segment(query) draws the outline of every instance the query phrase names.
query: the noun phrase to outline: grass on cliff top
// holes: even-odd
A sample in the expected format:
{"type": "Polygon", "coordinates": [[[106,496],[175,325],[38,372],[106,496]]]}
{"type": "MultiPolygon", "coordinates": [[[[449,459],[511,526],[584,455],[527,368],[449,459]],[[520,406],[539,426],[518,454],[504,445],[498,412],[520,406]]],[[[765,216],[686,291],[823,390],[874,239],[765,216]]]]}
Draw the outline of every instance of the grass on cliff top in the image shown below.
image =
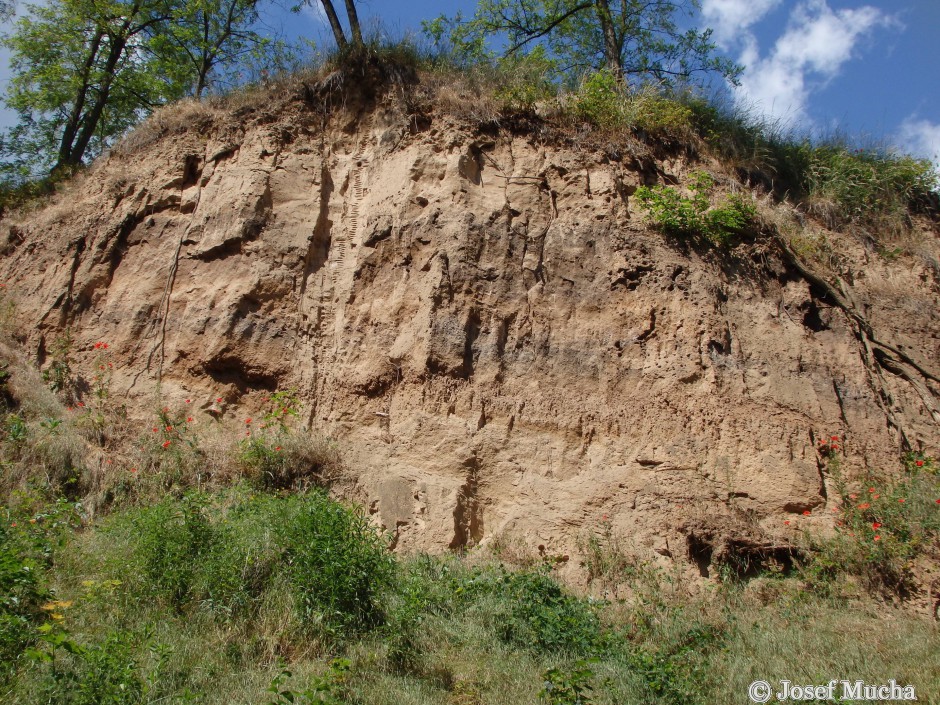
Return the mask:
{"type": "MultiPolygon", "coordinates": [[[[305,112],[324,120],[333,111],[385,100],[401,106],[416,130],[436,115],[447,114],[477,129],[531,131],[549,139],[655,159],[683,155],[692,163],[718,159],[729,173],[744,183],[788,200],[832,229],[860,227],[877,239],[911,230],[911,215],[926,214],[936,221],[940,208],[936,164],[895,151],[891,146],[840,134],[816,137],[739,108],[725,100],[690,90],[667,90],[641,85],[627,91],[604,71],[586,75],[574,86],[547,79],[552,73],[542,54],[490,62],[467,62],[466,58],[438,52],[409,40],[390,41],[378,32],[361,51],[319,54],[308,68],[201,101],[185,100],[158,110],[116,144],[114,152],[133,155],[166,136],[183,132],[208,134],[237,115],[238,124],[275,121],[294,104],[303,104],[305,112]]],[[[55,189],[56,183],[45,181],[0,189],[0,212],[34,201],[55,189]]]]}
{"type": "Polygon", "coordinates": [[[589,590],[568,588],[558,579],[558,559],[521,552],[509,539],[458,555],[396,557],[361,509],[333,501],[320,486],[338,473],[335,448],[293,426],[297,400],[287,392],[266,395],[264,414],[240,419],[237,431],[214,427],[185,404],[178,410],[157,406],[153,421],[136,428],[109,393],[109,350],[101,341],[89,370],[80,369],[61,340],[41,376],[9,345],[0,348],[0,702],[17,704],[300,703],[499,705],[510,703],[684,704],[745,701],[748,683],[756,679],[822,684],[834,678],[915,685],[922,702],[935,702],[940,689],[940,630],[936,621],[901,607],[916,585],[906,571],[938,546],[940,484],[933,459],[911,455],[903,477],[839,483],[845,530],[807,542],[805,562],[788,573],[771,561],[745,579],[734,562],[714,566],[718,580],[702,585],[639,558],[601,523],[582,537],[583,562],[590,579],[589,590]]]}

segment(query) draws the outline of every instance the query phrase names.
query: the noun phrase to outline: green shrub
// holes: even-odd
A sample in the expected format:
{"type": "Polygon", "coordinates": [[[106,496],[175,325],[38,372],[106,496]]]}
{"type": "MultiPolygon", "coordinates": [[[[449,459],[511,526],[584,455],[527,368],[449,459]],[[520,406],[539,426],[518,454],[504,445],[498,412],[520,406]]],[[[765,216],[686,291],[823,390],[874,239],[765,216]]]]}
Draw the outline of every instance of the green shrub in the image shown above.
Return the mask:
{"type": "Polygon", "coordinates": [[[153,589],[167,598],[178,611],[193,597],[192,590],[196,581],[197,573],[203,566],[203,559],[212,549],[212,544],[217,538],[217,530],[209,523],[206,513],[206,498],[197,494],[189,494],[181,500],[166,499],[151,507],[142,511],[134,518],[133,525],[137,554],[144,576],[153,589]]]}
{"type": "Polygon", "coordinates": [[[804,568],[804,574],[811,586],[824,592],[831,592],[846,575],[860,576],[872,590],[905,595],[913,588],[913,563],[919,556],[927,554],[937,558],[937,540],[940,535],[940,507],[937,502],[940,492],[940,481],[934,459],[918,454],[908,454],[905,459],[906,475],[890,480],[870,479],[857,491],[851,491],[841,476],[836,458],[830,459],[829,468],[837,487],[839,516],[834,535],[827,537],[810,537],[810,561],[804,568]]]}
{"type": "Polygon", "coordinates": [[[35,640],[35,627],[42,615],[40,604],[50,595],[41,585],[42,568],[26,556],[15,536],[18,527],[9,527],[0,525],[0,683],[11,676],[24,649],[35,640]]]}
{"type": "Polygon", "coordinates": [[[558,668],[549,669],[543,675],[543,690],[538,694],[541,699],[552,705],[589,705],[592,701],[590,693],[594,690],[589,681],[595,674],[584,661],[578,661],[569,672],[558,668]]]}
{"type": "Polygon", "coordinates": [[[360,510],[344,507],[320,491],[314,491],[295,502],[286,524],[282,528],[287,554],[288,576],[295,593],[295,599],[304,620],[320,622],[330,633],[359,630],[373,626],[381,622],[380,593],[390,584],[393,574],[394,562],[384,539],[378,535],[360,510]]]}
{"type": "Polygon", "coordinates": [[[556,67],[556,62],[547,56],[543,47],[537,47],[527,54],[516,54],[499,59],[496,68],[496,74],[499,84],[494,95],[506,110],[513,111],[533,109],[538,102],[551,98],[556,94],[556,87],[552,80],[556,67]]]}
{"type": "Polygon", "coordinates": [[[606,70],[602,70],[589,75],[582,83],[574,99],[574,107],[577,114],[581,117],[600,127],[608,128],[619,127],[625,125],[625,101],[622,86],[611,72],[606,70]]]}
{"type": "Polygon", "coordinates": [[[587,601],[566,593],[552,577],[541,570],[532,572],[504,573],[495,583],[507,600],[497,622],[497,632],[501,639],[507,643],[541,652],[564,651],[577,654],[593,654],[602,649],[605,639],[597,613],[596,607],[587,601]]]}
{"type": "Polygon", "coordinates": [[[704,172],[695,172],[691,179],[692,197],[682,196],[677,189],[668,186],[640,187],[635,194],[642,207],[650,214],[656,225],[669,235],[682,238],[705,238],[716,244],[726,244],[735,236],[743,234],[752,222],[757,209],[741,196],[734,194],[727,196],[717,207],[711,207],[709,193],[715,184],[713,178],[704,172]]]}

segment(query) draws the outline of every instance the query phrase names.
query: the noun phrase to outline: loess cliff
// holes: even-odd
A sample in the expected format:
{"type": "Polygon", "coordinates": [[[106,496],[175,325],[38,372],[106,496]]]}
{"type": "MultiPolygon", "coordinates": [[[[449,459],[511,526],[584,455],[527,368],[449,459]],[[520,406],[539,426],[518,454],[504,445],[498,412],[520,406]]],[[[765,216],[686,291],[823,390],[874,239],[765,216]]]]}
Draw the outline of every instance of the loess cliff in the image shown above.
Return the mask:
{"type": "Polygon", "coordinates": [[[234,424],[253,411],[264,392],[297,389],[306,425],[338,440],[349,472],[344,491],[391,531],[401,550],[442,550],[516,537],[553,555],[574,551],[578,540],[604,523],[642,554],[685,560],[693,533],[714,537],[741,520],[783,544],[804,527],[827,527],[832,482],[819,441],[838,435],[841,469],[849,478],[898,469],[902,450],[938,451],[940,243],[935,222],[915,225],[916,245],[887,258],[859,234],[830,232],[804,215],[757,193],[764,229],[732,249],[698,246],[665,237],[651,226],[631,196],[640,184],[682,183],[692,170],[709,170],[725,192],[743,188],[717,164],[687,149],[651,151],[633,140],[616,145],[582,130],[563,135],[528,124],[480,126],[442,109],[414,110],[392,90],[327,99],[328,81],[264,100],[179,106],[156,117],[36,211],[5,216],[0,276],[15,303],[18,334],[39,365],[48,365],[54,340],[70,330],[76,369],[93,359],[95,341],[107,341],[114,365],[111,394],[142,419],[158,404],[179,405],[186,399],[234,424]],[[788,239],[830,243],[814,253],[784,246],[788,239]]]}

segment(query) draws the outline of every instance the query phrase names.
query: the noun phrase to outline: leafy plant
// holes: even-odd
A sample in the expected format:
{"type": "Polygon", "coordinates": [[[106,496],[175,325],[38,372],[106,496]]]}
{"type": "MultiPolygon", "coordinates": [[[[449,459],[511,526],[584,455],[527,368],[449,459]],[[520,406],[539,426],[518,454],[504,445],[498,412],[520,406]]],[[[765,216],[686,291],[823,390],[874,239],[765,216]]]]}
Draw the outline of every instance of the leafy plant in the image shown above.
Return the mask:
{"type": "Polygon", "coordinates": [[[585,661],[577,661],[571,670],[566,672],[558,668],[552,668],[543,673],[543,688],[539,694],[539,698],[553,705],[589,705],[592,701],[590,693],[594,690],[589,681],[595,675],[585,661]]]}
{"type": "Polygon", "coordinates": [[[689,197],[682,196],[678,190],[670,186],[642,187],[638,188],[635,195],[643,208],[649,213],[656,225],[669,235],[686,238],[704,238],[716,244],[727,244],[732,237],[745,233],[756,214],[756,208],[738,194],[727,195],[719,205],[712,207],[709,195],[714,186],[714,178],[703,172],[695,172],[691,178],[690,190],[693,194],[689,197]]]}

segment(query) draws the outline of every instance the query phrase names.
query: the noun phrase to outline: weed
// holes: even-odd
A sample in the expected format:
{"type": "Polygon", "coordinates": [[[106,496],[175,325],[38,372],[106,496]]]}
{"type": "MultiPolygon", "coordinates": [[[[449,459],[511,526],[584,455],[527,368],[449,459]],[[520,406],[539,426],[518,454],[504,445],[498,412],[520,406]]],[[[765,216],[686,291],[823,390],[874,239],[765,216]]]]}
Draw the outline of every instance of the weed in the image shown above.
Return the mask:
{"type": "Polygon", "coordinates": [[[541,699],[552,705],[590,705],[593,688],[589,681],[595,674],[586,661],[577,661],[570,671],[564,671],[558,668],[552,668],[543,673],[543,688],[538,695],[541,699]]]}
{"type": "Polygon", "coordinates": [[[756,208],[741,196],[734,194],[728,196],[717,206],[711,207],[709,194],[714,186],[714,178],[703,172],[697,172],[692,175],[691,187],[692,197],[683,197],[677,189],[668,186],[642,187],[637,189],[636,196],[642,207],[650,214],[657,226],[669,235],[682,238],[704,238],[716,244],[727,244],[732,237],[739,236],[746,232],[756,214],[756,208]]]}

